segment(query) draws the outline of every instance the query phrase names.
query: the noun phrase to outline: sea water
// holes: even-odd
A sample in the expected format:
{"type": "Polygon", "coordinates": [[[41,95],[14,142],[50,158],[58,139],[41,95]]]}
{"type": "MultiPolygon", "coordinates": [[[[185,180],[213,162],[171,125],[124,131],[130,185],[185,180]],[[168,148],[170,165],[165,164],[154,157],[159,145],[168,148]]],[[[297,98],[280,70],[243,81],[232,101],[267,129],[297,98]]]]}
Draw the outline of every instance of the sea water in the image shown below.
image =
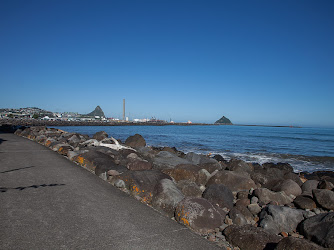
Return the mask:
{"type": "Polygon", "coordinates": [[[184,152],[194,152],[204,154],[221,154],[225,159],[236,158],[251,162],[256,162],[262,164],[266,162],[286,162],[292,165],[296,172],[305,171],[310,172],[322,170],[329,170],[334,171],[334,128],[304,128],[245,126],[209,125],[199,126],[195,125],[191,126],[187,126],[167,125],[168,126],[76,126],[56,127],[65,131],[86,134],[91,136],[99,131],[105,131],[111,136],[124,142],[126,138],[137,133],[142,135],[145,138],[147,145],[160,147],[165,146],[174,147],[184,152]]]}

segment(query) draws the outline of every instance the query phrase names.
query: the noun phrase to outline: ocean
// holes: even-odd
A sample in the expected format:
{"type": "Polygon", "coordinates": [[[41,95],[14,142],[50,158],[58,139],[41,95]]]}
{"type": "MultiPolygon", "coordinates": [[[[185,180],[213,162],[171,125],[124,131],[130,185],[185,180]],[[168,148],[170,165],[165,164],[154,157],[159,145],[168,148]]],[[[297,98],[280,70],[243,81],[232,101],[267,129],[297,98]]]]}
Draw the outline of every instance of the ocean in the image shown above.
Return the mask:
{"type": "Polygon", "coordinates": [[[295,172],[305,171],[310,172],[325,170],[334,171],[334,128],[321,128],[271,127],[249,126],[230,126],[226,125],[214,126],[210,125],[198,126],[186,126],[168,125],[166,126],[77,126],[55,127],[65,131],[86,134],[91,136],[99,131],[105,131],[111,136],[124,142],[126,138],[137,133],[142,135],[149,146],[155,146],[159,147],[164,146],[174,147],[184,152],[194,152],[204,154],[221,154],[225,159],[237,158],[249,162],[254,162],[262,164],[266,162],[287,162],[294,168],[295,172]]]}

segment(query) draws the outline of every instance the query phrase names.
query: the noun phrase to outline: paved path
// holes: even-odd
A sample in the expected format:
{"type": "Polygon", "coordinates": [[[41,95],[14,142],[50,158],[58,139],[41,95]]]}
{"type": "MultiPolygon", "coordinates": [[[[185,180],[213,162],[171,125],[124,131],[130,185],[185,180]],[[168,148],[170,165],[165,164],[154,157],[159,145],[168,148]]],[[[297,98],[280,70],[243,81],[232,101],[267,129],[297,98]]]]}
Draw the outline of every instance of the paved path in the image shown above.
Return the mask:
{"type": "Polygon", "coordinates": [[[182,226],[115,188],[94,175],[47,148],[29,140],[12,134],[0,134],[0,249],[141,249],[220,249],[183,226],[182,226]]]}

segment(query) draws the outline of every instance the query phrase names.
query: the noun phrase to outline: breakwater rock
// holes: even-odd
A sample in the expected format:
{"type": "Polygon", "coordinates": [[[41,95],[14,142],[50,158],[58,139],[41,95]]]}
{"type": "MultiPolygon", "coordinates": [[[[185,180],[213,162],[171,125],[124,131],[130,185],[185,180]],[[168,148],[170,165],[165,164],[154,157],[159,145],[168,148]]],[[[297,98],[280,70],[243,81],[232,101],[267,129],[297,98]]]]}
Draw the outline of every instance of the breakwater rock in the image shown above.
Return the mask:
{"type": "Polygon", "coordinates": [[[221,156],[209,156],[192,153],[185,154],[175,148],[164,147],[160,148],[147,146],[144,138],[139,135],[130,136],[124,144],[102,131],[97,133],[93,137],[42,126],[17,129],[15,134],[40,143],[64,156],[142,202],[191,229],[195,232],[225,248],[239,247],[241,249],[313,249],[334,248],[334,182],[332,172],[326,172],[302,175],[294,173],[292,167],[288,164],[279,163],[253,164],[234,159],[227,161],[221,156]]]}

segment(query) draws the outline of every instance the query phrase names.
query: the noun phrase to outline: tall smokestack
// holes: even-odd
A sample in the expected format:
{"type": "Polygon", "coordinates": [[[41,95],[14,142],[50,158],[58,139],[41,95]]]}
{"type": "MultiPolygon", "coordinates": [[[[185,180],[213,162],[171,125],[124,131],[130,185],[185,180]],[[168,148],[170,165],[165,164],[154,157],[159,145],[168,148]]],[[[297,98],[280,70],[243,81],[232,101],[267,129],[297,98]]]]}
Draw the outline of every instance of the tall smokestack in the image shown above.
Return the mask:
{"type": "Polygon", "coordinates": [[[123,99],[123,121],[125,121],[125,99],[123,99]]]}

